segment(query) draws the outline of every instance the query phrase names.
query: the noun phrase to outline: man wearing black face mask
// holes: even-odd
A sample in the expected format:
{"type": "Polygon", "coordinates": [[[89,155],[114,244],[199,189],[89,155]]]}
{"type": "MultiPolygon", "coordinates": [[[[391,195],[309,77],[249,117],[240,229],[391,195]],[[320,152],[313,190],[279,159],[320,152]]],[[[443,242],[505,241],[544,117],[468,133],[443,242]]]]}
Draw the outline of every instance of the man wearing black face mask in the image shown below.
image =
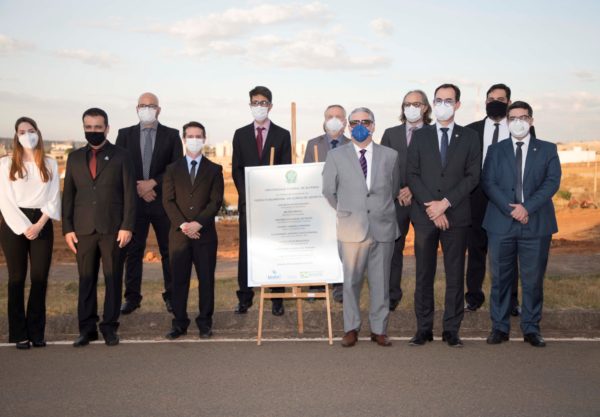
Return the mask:
{"type": "Polygon", "coordinates": [[[97,311],[97,286],[99,267],[101,261],[106,287],[102,322],[98,325],[107,345],[113,346],[119,343],[117,332],[122,290],[122,277],[125,249],[131,239],[135,221],[136,187],[133,165],[129,153],[124,149],[109,143],[106,137],[109,130],[107,113],[100,109],[92,108],[85,111],[82,117],[87,145],[69,154],[66,167],[62,205],[63,209],[62,220],[63,233],[68,246],[76,254],[79,276],[78,318],[80,335],[73,344],[77,348],[99,339],[96,324],[99,319],[97,311]]]}
{"type": "MultiPolygon", "coordinates": [[[[486,271],[487,241],[486,231],[482,228],[482,224],[488,201],[488,199],[479,184],[471,194],[471,208],[472,224],[468,232],[467,247],[468,256],[466,278],[467,291],[465,295],[465,311],[477,311],[485,301],[482,285],[486,271]]],[[[493,84],[486,93],[486,111],[487,117],[481,120],[466,126],[478,132],[481,145],[482,155],[482,165],[489,146],[510,137],[507,121],[507,109],[510,104],[511,90],[506,84],[493,84]]],[[[514,277],[511,301],[511,314],[519,316],[518,289],[518,275],[514,277]]]]}

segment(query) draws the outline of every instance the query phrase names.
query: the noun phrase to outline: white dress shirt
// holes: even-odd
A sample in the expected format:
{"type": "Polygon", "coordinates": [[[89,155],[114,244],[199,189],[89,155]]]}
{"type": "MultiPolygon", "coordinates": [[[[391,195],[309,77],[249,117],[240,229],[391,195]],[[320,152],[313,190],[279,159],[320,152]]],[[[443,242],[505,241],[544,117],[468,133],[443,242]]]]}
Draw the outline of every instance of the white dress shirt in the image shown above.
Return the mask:
{"type": "MultiPolygon", "coordinates": [[[[522,180],[524,180],[524,174],[525,168],[528,149],[528,148],[530,141],[530,137],[529,133],[526,137],[521,140],[518,140],[512,136],[511,139],[513,143],[513,150],[515,153],[515,157],[516,155],[517,147],[516,143],[519,142],[523,142],[523,145],[521,146],[522,152],[522,170],[521,174],[522,176],[522,180]]],[[[524,195],[521,196],[521,201],[524,202],[524,195]]]]}
{"type": "Polygon", "coordinates": [[[15,182],[9,179],[10,168],[12,164],[12,158],[8,156],[0,158],[0,207],[5,222],[15,234],[21,235],[33,224],[19,208],[26,208],[39,209],[50,218],[54,220],[61,220],[60,181],[57,162],[52,158],[46,157],[45,162],[50,172],[51,178],[48,182],[43,182],[38,168],[34,161],[23,163],[27,173],[23,178],[19,178],[17,173],[15,182]]]}
{"type": "Polygon", "coordinates": [[[489,117],[485,119],[484,129],[483,144],[482,163],[482,167],[487,153],[488,147],[492,144],[494,129],[495,131],[495,123],[499,123],[499,129],[498,142],[499,142],[510,137],[510,133],[508,127],[507,119],[506,117],[498,122],[493,121],[489,117]]]}
{"type": "Polygon", "coordinates": [[[371,179],[371,169],[373,149],[373,144],[372,140],[365,148],[359,148],[354,142],[353,145],[358,158],[360,159],[361,155],[361,150],[364,149],[367,151],[364,154],[367,164],[367,175],[365,179],[367,187],[370,191],[371,179]]]}
{"type": "MultiPolygon", "coordinates": [[[[443,133],[441,129],[445,127],[441,125],[440,126],[439,122],[436,122],[436,127],[438,138],[438,147],[441,152],[441,148],[442,138],[443,133]]],[[[448,136],[448,146],[450,146],[452,138],[452,134],[455,123],[453,122],[444,128],[448,128],[447,134],[448,136]]]]}

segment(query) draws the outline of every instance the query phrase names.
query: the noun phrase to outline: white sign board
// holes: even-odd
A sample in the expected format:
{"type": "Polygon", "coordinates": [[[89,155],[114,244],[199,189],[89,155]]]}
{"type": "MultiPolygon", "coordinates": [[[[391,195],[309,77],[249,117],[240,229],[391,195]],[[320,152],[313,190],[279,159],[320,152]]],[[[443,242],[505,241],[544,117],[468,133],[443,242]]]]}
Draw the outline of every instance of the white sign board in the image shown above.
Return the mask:
{"type": "Polygon", "coordinates": [[[245,167],[248,253],[248,286],[287,284],[297,284],[321,282],[334,283],[343,282],[343,272],[338,250],[336,232],[336,213],[322,195],[322,172],[324,163],[245,167]]]}

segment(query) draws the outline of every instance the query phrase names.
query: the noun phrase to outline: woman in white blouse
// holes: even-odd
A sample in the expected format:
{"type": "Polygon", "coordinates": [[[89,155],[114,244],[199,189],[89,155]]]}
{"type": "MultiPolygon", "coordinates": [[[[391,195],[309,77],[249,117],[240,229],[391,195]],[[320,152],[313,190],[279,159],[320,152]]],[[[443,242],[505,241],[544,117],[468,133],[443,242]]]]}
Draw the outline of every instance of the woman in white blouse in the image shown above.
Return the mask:
{"type": "Polygon", "coordinates": [[[42,136],[35,121],[26,117],[21,117],[16,122],[12,156],[0,157],[0,209],[3,219],[0,229],[0,243],[6,259],[8,270],[8,299],[9,343],[16,343],[17,349],[29,349],[32,343],[34,347],[44,347],[46,343],[44,338],[46,309],[45,304],[47,283],[53,248],[53,231],[51,219],[60,220],[60,198],[58,165],[55,160],[45,155],[42,136]],[[31,285],[26,312],[24,302],[24,289],[29,261],[31,268],[31,285]]]}

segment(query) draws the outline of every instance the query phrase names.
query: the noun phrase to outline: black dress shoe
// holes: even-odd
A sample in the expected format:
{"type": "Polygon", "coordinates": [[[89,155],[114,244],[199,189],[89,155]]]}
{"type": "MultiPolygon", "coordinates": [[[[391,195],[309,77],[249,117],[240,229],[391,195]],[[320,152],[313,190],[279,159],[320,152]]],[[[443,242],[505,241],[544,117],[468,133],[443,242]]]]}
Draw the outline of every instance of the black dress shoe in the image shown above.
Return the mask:
{"type": "Polygon", "coordinates": [[[433,337],[432,333],[428,332],[420,333],[422,332],[417,332],[414,337],[410,339],[409,344],[409,345],[414,346],[421,346],[425,344],[426,342],[430,342],[433,341],[433,337]]]}
{"type": "Polygon", "coordinates": [[[277,302],[273,302],[272,305],[272,314],[275,316],[282,316],[284,313],[284,308],[282,300],[277,302]]]}
{"type": "Polygon", "coordinates": [[[213,333],[211,329],[204,329],[206,330],[201,330],[199,331],[199,335],[200,339],[208,339],[212,337],[213,333]]]}
{"type": "Polygon", "coordinates": [[[165,337],[170,340],[174,340],[178,338],[183,335],[186,335],[188,331],[177,327],[176,328],[172,328],[172,329],[165,337]]]}
{"type": "Polygon", "coordinates": [[[107,331],[103,333],[103,337],[107,346],[114,346],[118,345],[120,340],[119,337],[115,331],[107,331]]]}
{"type": "Polygon", "coordinates": [[[509,340],[509,336],[508,334],[498,330],[492,330],[492,331],[486,340],[487,344],[499,344],[501,343],[509,340]]]}
{"type": "Polygon", "coordinates": [[[248,303],[243,303],[239,302],[234,311],[235,314],[245,314],[247,313],[249,308],[252,306],[252,302],[248,303]]]}
{"type": "Polygon", "coordinates": [[[169,298],[165,298],[167,299],[164,299],[165,306],[168,313],[173,313],[173,309],[171,301],[169,298]]]}
{"type": "Polygon", "coordinates": [[[537,347],[543,347],[547,346],[545,341],[540,334],[534,333],[530,333],[525,335],[524,336],[524,341],[530,343],[532,346],[537,347]]]}
{"type": "Polygon", "coordinates": [[[30,340],[25,340],[16,343],[16,348],[20,350],[25,350],[30,349],[31,345],[29,341],[30,340]]]}
{"type": "Polygon", "coordinates": [[[46,347],[46,341],[42,340],[38,340],[40,341],[32,341],[32,346],[36,348],[46,347]]]}
{"type": "Polygon", "coordinates": [[[121,310],[120,310],[122,314],[126,315],[130,314],[137,309],[141,307],[139,302],[133,302],[128,300],[127,299],[121,307],[121,310]]]}
{"type": "Polygon", "coordinates": [[[467,303],[466,303],[464,308],[465,312],[474,312],[478,310],[481,307],[473,304],[467,303]]]}
{"type": "Polygon", "coordinates": [[[515,305],[517,306],[512,307],[511,312],[511,316],[516,317],[520,316],[521,314],[521,307],[519,305],[515,305]]]}
{"type": "Polygon", "coordinates": [[[455,333],[446,331],[442,333],[442,340],[446,342],[450,347],[454,347],[461,348],[464,346],[462,342],[457,333],[455,333]]]}
{"type": "Polygon", "coordinates": [[[389,311],[395,311],[398,306],[400,302],[400,300],[390,300],[389,303],[389,311]]]}
{"type": "Polygon", "coordinates": [[[90,342],[98,340],[98,333],[96,332],[95,332],[87,334],[83,334],[78,337],[73,344],[74,347],[82,347],[88,345],[90,342]]]}

